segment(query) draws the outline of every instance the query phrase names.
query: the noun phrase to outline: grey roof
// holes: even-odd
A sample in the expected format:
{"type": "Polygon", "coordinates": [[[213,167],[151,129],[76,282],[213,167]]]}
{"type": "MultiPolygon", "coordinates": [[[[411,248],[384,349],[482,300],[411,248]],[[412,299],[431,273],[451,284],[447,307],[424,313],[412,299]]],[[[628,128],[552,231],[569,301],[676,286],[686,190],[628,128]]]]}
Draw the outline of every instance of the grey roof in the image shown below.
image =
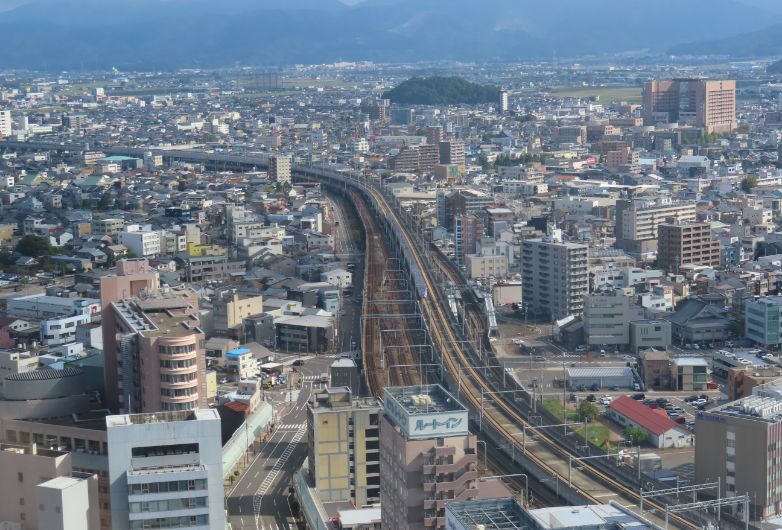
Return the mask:
{"type": "Polygon", "coordinates": [[[632,377],[632,369],[628,367],[572,367],[567,369],[568,377],[632,377]]]}

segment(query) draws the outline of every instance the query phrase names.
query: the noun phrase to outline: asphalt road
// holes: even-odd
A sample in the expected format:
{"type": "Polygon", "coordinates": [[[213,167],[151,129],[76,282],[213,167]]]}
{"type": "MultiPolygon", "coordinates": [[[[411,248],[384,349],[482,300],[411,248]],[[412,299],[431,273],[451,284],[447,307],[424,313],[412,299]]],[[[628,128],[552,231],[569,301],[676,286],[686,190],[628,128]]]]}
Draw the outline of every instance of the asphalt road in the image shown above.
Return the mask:
{"type": "Polygon", "coordinates": [[[339,316],[339,335],[337,339],[337,352],[343,352],[356,351],[360,346],[361,293],[364,282],[364,256],[352,238],[352,227],[348,225],[347,218],[341,208],[343,202],[332,199],[332,210],[335,221],[339,223],[335,228],[335,244],[338,255],[346,262],[355,263],[355,268],[352,274],[352,295],[344,296],[342,302],[342,312],[339,316]]]}
{"type": "Polygon", "coordinates": [[[289,528],[288,518],[292,515],[288,503],[288,490],[292,475],[300,468],[307,455],[306,422],[306,406],[313,390],[321,386],[317,376],[326,370],[333,359],[329,357],[308,358],[300,369],[303,380],[301,389],[266,391],[266,397],[282,414],[275,419],[277,427],[227,496],[228,515],[234,530],[280,530],[289,528]]]}

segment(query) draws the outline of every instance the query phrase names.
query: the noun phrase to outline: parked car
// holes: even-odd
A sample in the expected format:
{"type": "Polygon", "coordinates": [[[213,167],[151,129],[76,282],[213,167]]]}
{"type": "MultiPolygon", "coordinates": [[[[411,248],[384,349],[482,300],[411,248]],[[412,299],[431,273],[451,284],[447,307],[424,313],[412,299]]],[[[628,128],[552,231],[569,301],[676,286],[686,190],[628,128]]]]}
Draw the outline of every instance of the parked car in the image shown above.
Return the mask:
{"type": "Polygon", "coordinates": [[[596,400],[596,396],[595,398],[594,394],[589,394],[586,398],[586,400],[590,402],[595,402],[596,400]]]}
{"type": "Polygon", "coordinates": [[[696,401],[692,402],[693,405],[697,407],[698,406],[705,405],[709,402],[707,400],[701,399],[697,399],[696,401]]]}
{"type": "Polygon", "coordinates": [[[613,391],[619,391],[620,389],[620,387],[618,386],[612,386],[611,389],[613,391]]]}
{"type": "Polygon", "coordinates": [[[304,361],[305,360],[297,359],[291,364],[294,366],[300,366],[304,365],[304,361]]]}
{"type": "Polygon", "coordinates": [[[631,396],[633,400],[636,400],[641,401],[645,400],[645,394],[641,393],[636,393],[631,396]]]}
{"type": "Polygon", "coordinates": [[[600,388],[601,387],[597,384],[593,384],[592,386],[591,384],[590,390],[594,392],[594,391],[598,391],[600,388]]]}

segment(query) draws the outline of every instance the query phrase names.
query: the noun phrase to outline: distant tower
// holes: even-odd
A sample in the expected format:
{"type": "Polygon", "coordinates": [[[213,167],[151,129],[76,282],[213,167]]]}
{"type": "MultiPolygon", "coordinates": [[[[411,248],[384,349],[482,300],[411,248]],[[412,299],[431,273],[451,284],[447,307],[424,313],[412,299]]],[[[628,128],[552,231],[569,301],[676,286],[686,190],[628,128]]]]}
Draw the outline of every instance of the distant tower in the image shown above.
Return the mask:
{"type": "Polygon", "coordinates": [[[499,95],[499,101],[498,110],[500,114],[506,114],[509,109],[509,105],[508,92],[505,90],[500,90],[499,95]]]}

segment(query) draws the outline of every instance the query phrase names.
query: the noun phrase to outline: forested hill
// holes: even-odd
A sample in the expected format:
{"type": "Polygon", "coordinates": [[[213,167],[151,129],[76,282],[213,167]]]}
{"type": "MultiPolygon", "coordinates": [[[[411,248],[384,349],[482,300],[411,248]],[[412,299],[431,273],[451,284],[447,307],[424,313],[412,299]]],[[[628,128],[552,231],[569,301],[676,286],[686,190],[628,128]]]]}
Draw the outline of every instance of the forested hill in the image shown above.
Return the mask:
{"type": "Polygon", "coordinates": [[[385,92],[382,97],[388,99],[395,103],[410,105],[447,105],[493,103],[498,102],[499,94],[499,88],[492,86],[487,86],[473,83],[458,77],[449,77],[435,76],[426,78],[416,77],[406,80],[394,88],[385,92]]]}

